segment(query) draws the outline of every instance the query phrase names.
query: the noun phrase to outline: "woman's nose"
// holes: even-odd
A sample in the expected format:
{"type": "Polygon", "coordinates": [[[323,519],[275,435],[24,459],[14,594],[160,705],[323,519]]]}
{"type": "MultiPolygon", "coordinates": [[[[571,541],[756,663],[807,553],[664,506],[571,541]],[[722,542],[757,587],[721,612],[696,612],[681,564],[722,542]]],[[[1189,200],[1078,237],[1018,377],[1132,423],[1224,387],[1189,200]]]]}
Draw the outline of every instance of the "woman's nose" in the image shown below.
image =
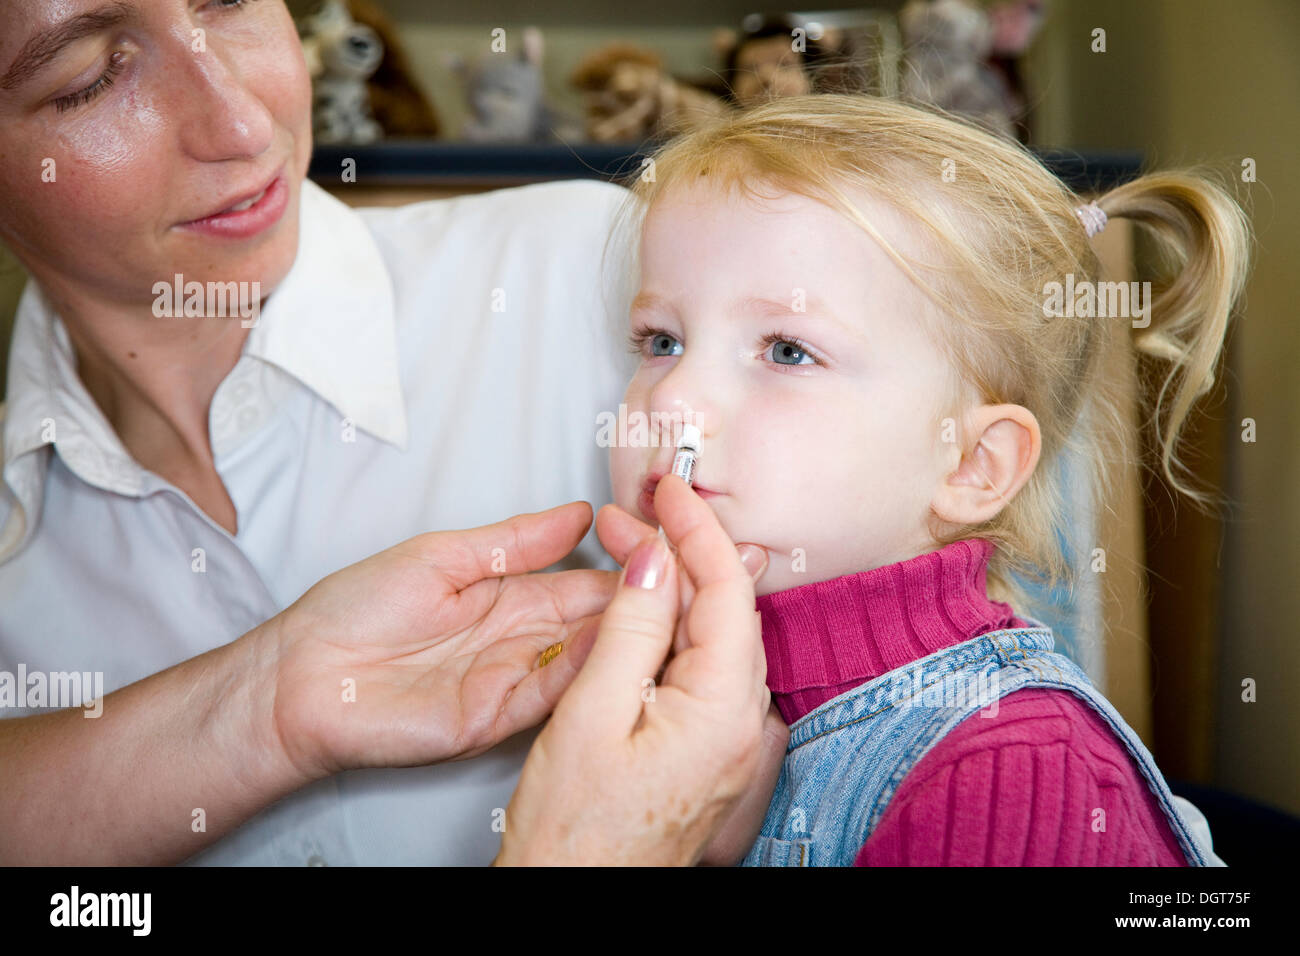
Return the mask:
{"type": "Polygon", "coordinates": [[[183,71],[174,87],[178,101],[175,109],[185,117],[182,133],[184,147],[195,158],[205,161],[215,161],[256,157],[267,151],[274,143],[274,123],[267,105],[246,85],[238,69],[224,58],[219,50],[209,47],[205,53],[181,52],[184,65],[176,64],[183,71]]]}

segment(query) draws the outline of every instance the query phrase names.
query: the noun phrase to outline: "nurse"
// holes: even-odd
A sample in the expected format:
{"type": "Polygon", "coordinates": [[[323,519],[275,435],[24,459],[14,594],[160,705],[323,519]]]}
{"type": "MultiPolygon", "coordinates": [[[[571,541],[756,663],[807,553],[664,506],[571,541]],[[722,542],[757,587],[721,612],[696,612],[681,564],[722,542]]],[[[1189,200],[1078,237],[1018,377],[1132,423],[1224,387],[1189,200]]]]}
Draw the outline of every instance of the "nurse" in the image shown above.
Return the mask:
{"type": "Polygon", "coordinates": [[[620,264],[606,245],[623,190],[604,183],[554,183],[393,209],[353,211],[305,179],[310,152],[310,85],[294,26],[281,0],[0,0],[0,237],[31,274],[16,316],[0,440],[0,671],[103,674],[103,716],[9,711],[0,725],[0,857],[8,861],[309,865],[417,863],[695,861],[755,766],[768,700],[750,576],[765,564],[760,548],[733,548],[705,505],[681,483],[661,482],[664,527],[698,589],[686,623],[715,669],[692,693],[735,717],[678,741],[669,734],[620,774],[634,727],[599,722],[666,655],[678,610],[677,568],[642,523],[608,506],[591,534],[590,500],[609,500],[604,449],[594,440],[598,415],[616,408],[629,370],[618,365],[611,318],[627,307],[620,264]],[[158,283],[227,290],[224,309],[156,311],[158,283]],[[537,727],[573,682],[543,738],[548,761],[510,801],[537,727]],[[648,810],[690,808],[672,840],[644,825],[648,810]],[[543,668],[537,655],[562,640],[566,650],[543,668]],[[679,781],[669,766],[718,768],[679,781]]]}

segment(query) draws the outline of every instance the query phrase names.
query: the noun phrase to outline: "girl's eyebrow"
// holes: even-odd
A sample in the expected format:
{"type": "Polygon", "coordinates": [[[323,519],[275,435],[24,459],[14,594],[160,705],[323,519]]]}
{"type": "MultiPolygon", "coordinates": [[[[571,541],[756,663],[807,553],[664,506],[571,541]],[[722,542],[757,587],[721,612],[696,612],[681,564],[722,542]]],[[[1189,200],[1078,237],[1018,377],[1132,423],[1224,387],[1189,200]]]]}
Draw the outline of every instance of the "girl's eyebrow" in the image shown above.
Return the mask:
{"type": "Polygon", "coordinates": [[[737,311],[741,314],[754,314],[767,318],[787,318],[801,316],[823,317],[839,324],[843,325],[838,316],[820,298],[804,289],[792,289],[791,296],[787,302],[769,298],[750,296],[737,301],[737,311]]]}
{"type": "Polygon", "coordinates": [[[87,13],[82,14],[35,35],[27,41],[0,82],[0,89],[12,90],[23,84],[41,71],[69,44],[83,38],[111,28],[126,20],[133,13],[130,5],[119,0],[87,13]]]}
{"type": "Polygon", "coordinates": [[[646,292],[639,292],[629,306],[629,312],[646,311],[659,311],[666,312],[674,310],[671,304],[667,299],[654,293],[646,292]]]}
{"type": "MultiPolygon", "coordinates": [[[[790,300],[784,302],[776,299],[758,296],[747,296],[735,301],[732,312],[737,315],[747,315],[770,319],[786,319],[799,316],[822,317],[840,325],[845,325],[823,300],[803,289],[792,289],[790,300]]],[[[629,315],[640,311],[674,313],[676,309],[671,301],[655,293],[642,291],[636,295],[629,307],[629,315]]]]}

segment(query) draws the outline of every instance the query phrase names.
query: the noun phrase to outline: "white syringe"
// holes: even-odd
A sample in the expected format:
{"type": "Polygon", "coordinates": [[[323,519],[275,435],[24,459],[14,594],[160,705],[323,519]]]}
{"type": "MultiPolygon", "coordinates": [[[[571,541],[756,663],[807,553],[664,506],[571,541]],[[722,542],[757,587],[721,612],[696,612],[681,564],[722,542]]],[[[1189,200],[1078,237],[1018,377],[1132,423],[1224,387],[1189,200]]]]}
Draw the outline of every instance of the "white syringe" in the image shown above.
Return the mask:
{"type": "MultiPolygon", "coordinates": [[[[671,472],[684,480],[688,486],[692,486],[697,462],[700,454],[702,436],[699,428],[691,424],[684,424],[676,445],[676,452],[673,462],[671,472]]],[[[658,529],[659,537],[666,537],[661,524],[658,529]]]]}

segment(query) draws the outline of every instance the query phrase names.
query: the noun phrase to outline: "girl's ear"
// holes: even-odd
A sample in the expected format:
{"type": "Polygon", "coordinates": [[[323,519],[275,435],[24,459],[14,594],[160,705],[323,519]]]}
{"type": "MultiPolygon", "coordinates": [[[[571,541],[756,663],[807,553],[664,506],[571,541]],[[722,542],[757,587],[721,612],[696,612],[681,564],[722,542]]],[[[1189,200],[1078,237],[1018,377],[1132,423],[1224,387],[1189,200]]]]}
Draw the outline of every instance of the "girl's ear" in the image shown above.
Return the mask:
{"type": "Polygon", "coordinates": [[[973,447],[964,450],[957,468],[945,477],[931,504],[933,513],[944,522],[960,526],[979,524],[996,516],[1030,478],[1037,464],[1041,449],[1040,429],[1034,415],[1019,404],[983,405],[969,414],[967,435],[975,436],[973,447]]]}

